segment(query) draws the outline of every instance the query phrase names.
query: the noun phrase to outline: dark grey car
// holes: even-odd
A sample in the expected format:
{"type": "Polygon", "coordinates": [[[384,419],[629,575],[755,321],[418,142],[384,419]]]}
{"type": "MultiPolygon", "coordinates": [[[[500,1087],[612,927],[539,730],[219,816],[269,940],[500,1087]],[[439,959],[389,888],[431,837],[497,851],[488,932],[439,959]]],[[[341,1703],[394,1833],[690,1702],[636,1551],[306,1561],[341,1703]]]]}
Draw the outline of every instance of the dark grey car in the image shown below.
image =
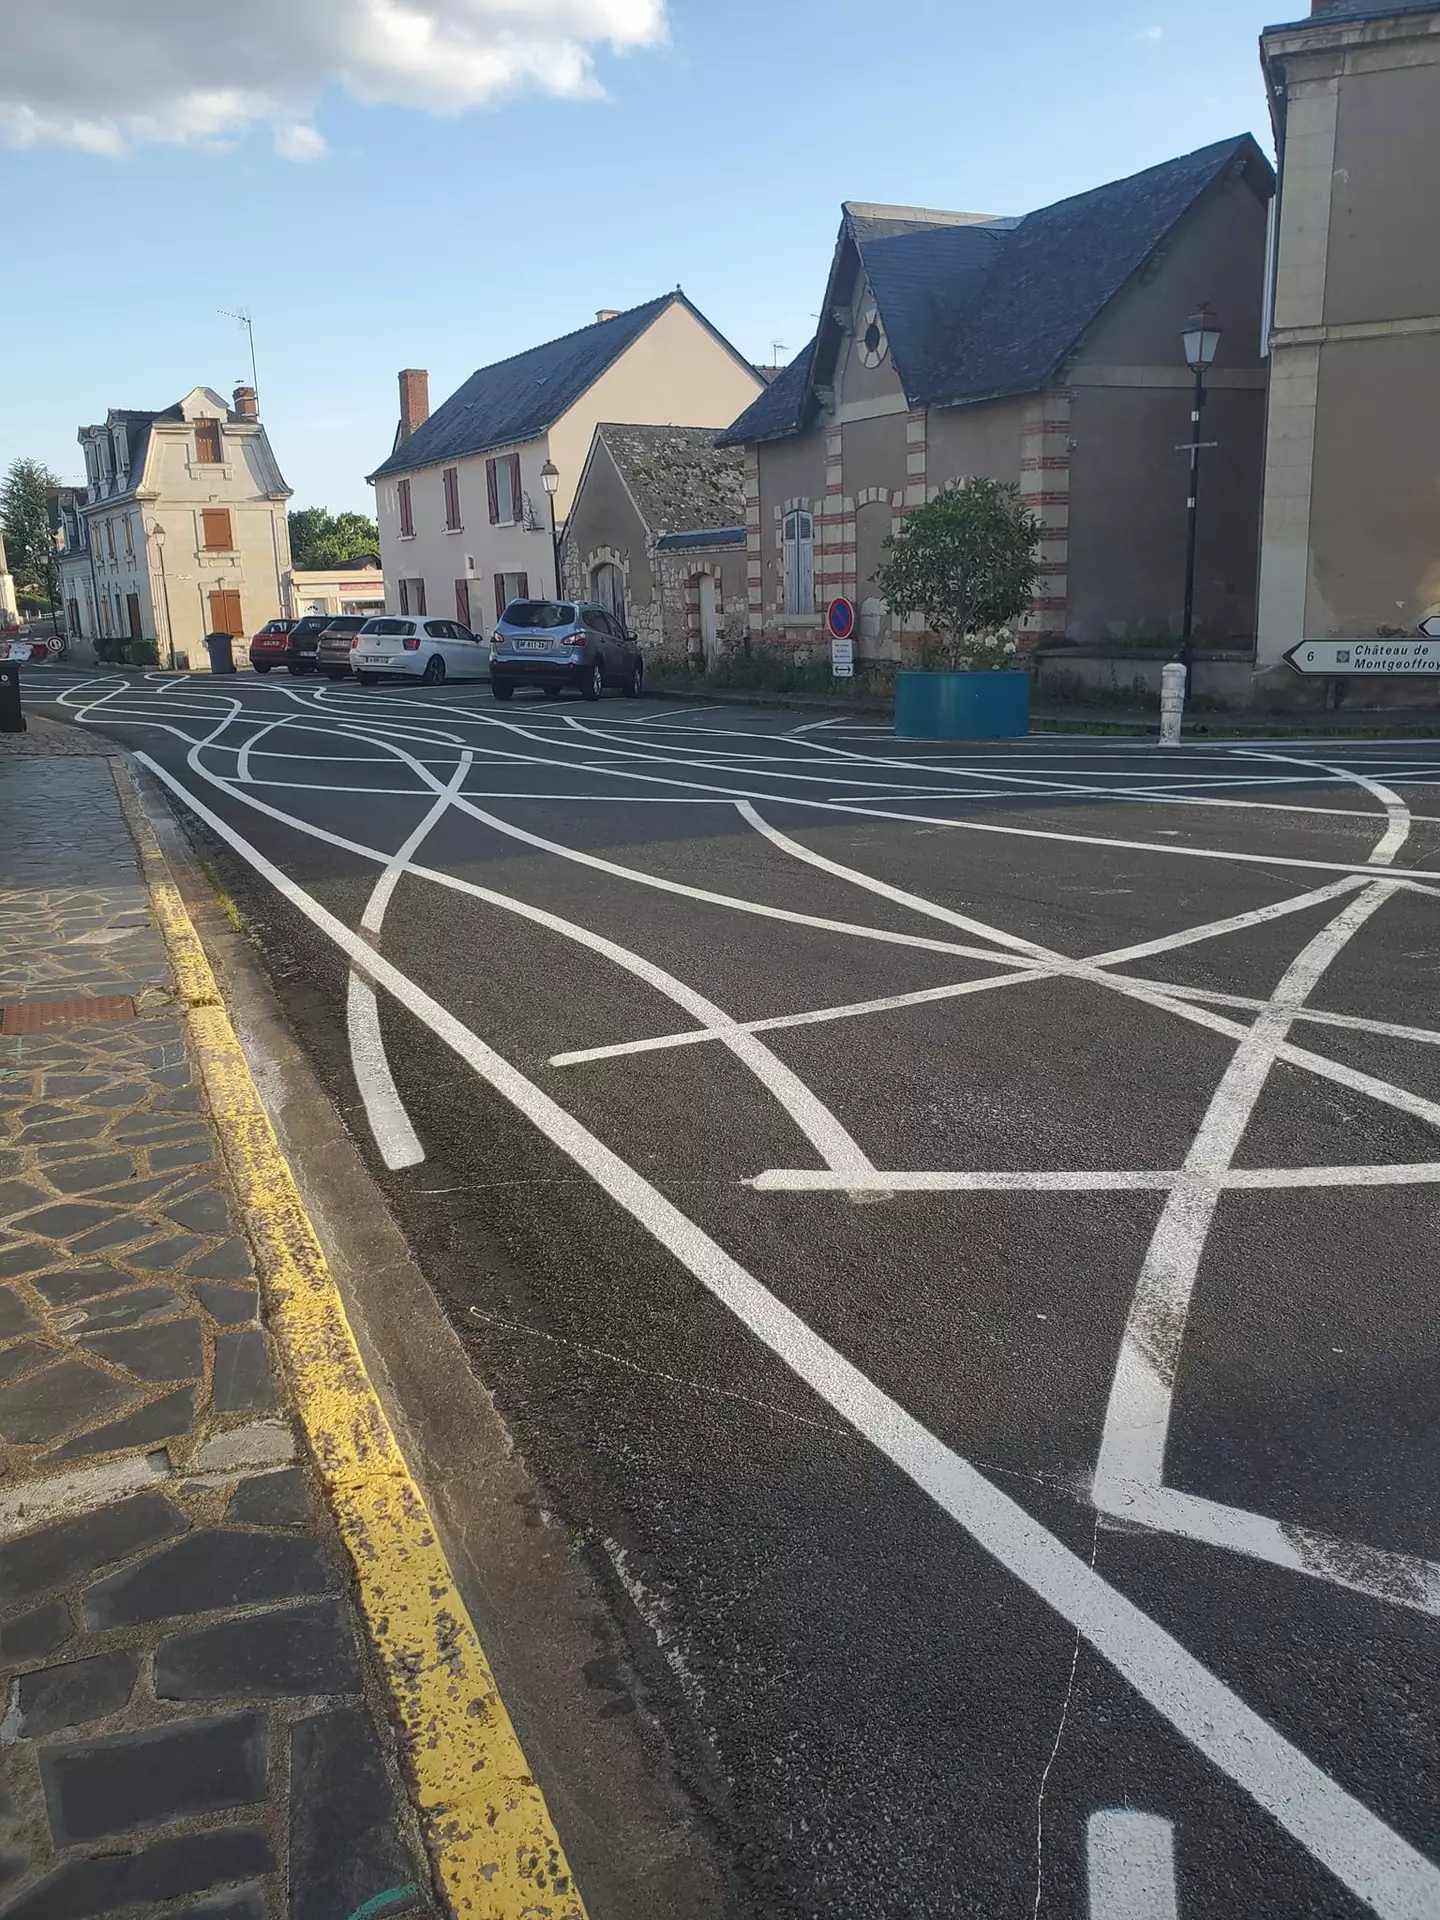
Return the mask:
{"type": "Polygon", "coordinates": [[[519,686],[537,686],[549,699],[559,699],[566,687],[575,687],[586,700],[598,700],[605,686],[619,687],[631,698],[641,694],[645,664],[636,638],[609,610],[594,603],[527,599],[509,602],[494,631],[490,661],[490,683],[495,699],[508,700],[519,686]]]}

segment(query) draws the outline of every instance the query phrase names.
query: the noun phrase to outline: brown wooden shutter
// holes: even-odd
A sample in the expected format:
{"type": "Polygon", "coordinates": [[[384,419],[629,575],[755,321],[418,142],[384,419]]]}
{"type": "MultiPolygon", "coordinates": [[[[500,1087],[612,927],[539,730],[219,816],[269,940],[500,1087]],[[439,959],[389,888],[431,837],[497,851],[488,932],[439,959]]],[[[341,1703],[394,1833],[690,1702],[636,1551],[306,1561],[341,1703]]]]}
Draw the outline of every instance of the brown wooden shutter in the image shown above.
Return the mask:
{"type": "Polygon", "coordinates": [[[410,479],[403,478],[398,481],[397,492],[397,499],[400,529],[401,535],[407,537],[412,536],[414,531],[410,479]]]}
{"type": "Polygon", "coordinates": [[[415,605],[413,611],[422,616],[426,614],[427,610],[425,582],[423,578],[416,578],[413,583],[415,590],[415,605]]]}
{"type": "Polygon", "coordinates": [[[214,590],[209,593],[211,631],[229,634],[233,638],[242,637],[243,631],[240,596],[237,590],[214,590]]]}
{"type": "Polygon", "coordinates": [[[490,524],[499,524],[499,509],[497,471],[497,462],[491,458],[486,460],[486,479],[488,511],[490,524]]]}
{"type": "Polygon", "coordinates": [[[221,428],[216,420],[200,420],[195,423],[195,455],[197,464],[221,464],[223,458],[221,428]]]}
{"type": "Polygon", "coordinates": [[[521,491],[520,458],[519,453],[509,456],[511,475],[512,518],[516,524],[520,524],[523,518],[523,512],[521,491]]]}
{"type": "Polygon", "coordinates": [[[461,526],[458,485],[458,469],[452,468],[444,470],[443,479],[447,530],[458,530],[461,526]]]}
{"type": "Polygon", "coordinates": [[[455,580],[455,599],[457,619],[468,629],[471,624],[470,612],[469,581],[463,578],[455,580]]]}
{"type": "Polygon", "coordinates": [[[233,547],[231,516],[228,509],[203,509],[201,514],[202,526],[202,544],[205,550],[232,551],[233,547]]]}
{"type": "Polygon", "coordinates": [[[408,591],[409,583],[407,579],[402,577],[399,582],[399,589],[400,611],[403,616],[410,612],[408,591]]]}
{"type": "Polygon", "coordinates": [[[494,577],[494,584],[496,611],[497,620],[503,617],[505,607],[507,603],[505,589],[505,576],[497,573],[494,577]]]}
{"type": "Polygon", "coordinates": [[[516,597],[520,599],[529,599],[529,585],[527,572],[520,572],[517,583],[518,588],[516,597]]]}
{"type": "Polygon", "coordinates": [[[126,597],[126,603],[129,635],[132,640],[142,639],[142,630],[140,601],[137,593],[131,592],[126,597]]]}

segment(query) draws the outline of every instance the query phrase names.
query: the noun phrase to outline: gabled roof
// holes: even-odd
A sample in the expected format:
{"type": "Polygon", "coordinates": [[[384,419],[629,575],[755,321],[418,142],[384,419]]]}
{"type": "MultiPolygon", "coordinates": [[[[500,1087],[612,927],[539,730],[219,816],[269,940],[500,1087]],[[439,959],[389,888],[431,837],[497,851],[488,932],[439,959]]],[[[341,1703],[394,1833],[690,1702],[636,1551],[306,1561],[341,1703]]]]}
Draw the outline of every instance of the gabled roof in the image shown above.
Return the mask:
{"type": "Polygon", "coordinates": [[[684,306],[743,367],[749,365],[678,288],[668,294],[477,371],[368,477],[372,479],[531,440],[548,428],[672,305],[684,306]]]}
{"type": "Polygon", "coordinates": [[[728,527],[744,521],[744,462],[742,450],[716,448],[717,432],[711,428],[602,423],[595,429],[596,441],[606,446],[650,534],[662,535],[728,527]]]}
{"type": "Polygon", "coordinates": [[[1086,331],[1196,202],[1231,171],[1242,168],[1265,198],[1273,191],[1273,171],[1248,133],[1015,219],[846,206],[820,332],[808,348],[721,437],[725,446],[786,436],[803,428],[816,406],[816,384],[830,378],[842,335],[833,316],[836,294],[849,301],[856,273],[864,272],[880,312],[909,405],[958,404],[1035,390],[1051,379],[1086,331]]]}

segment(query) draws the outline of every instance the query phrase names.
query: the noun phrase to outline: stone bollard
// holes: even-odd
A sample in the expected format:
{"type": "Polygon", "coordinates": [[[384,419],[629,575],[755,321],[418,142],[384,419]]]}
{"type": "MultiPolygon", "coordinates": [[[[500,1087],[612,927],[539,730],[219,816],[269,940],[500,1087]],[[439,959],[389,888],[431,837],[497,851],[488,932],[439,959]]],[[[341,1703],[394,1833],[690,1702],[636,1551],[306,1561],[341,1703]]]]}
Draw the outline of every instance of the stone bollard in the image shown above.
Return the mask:
{"type": "Polygon", "coordinates": [[[1163,747],[1177,747],[1180,743],[1181,727],[1186,691],[1187,669],[1180,661],[1167,662],[1162,671],[1160,736],[1158,744],[1163,747]]]}

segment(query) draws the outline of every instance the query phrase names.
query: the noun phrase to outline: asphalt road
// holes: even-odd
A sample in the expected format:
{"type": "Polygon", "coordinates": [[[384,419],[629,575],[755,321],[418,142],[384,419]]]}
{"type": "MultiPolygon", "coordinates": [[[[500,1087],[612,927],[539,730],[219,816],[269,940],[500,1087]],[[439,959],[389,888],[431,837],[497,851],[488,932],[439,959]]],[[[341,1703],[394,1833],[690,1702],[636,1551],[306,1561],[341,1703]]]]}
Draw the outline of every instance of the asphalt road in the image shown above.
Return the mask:
{"type": "Polygon", "coordinates": [[[875,724],[649,702],[494,705],[487,690],[107,678],[54,667],[25,681],[145,756],[210,838],[291,1015],[552,1510],[625,1594],[669,1680],[656,1694],[748,1915],[1234,1920],[1236,1916],[1440,1916],[1436,1701],[1440,1696],[1440,1351],[1433,1297],[1439,1194],[1440,743],[1250,743],[1179,750],[1060,736],[974,749],[898,744],[875,724]]]}

